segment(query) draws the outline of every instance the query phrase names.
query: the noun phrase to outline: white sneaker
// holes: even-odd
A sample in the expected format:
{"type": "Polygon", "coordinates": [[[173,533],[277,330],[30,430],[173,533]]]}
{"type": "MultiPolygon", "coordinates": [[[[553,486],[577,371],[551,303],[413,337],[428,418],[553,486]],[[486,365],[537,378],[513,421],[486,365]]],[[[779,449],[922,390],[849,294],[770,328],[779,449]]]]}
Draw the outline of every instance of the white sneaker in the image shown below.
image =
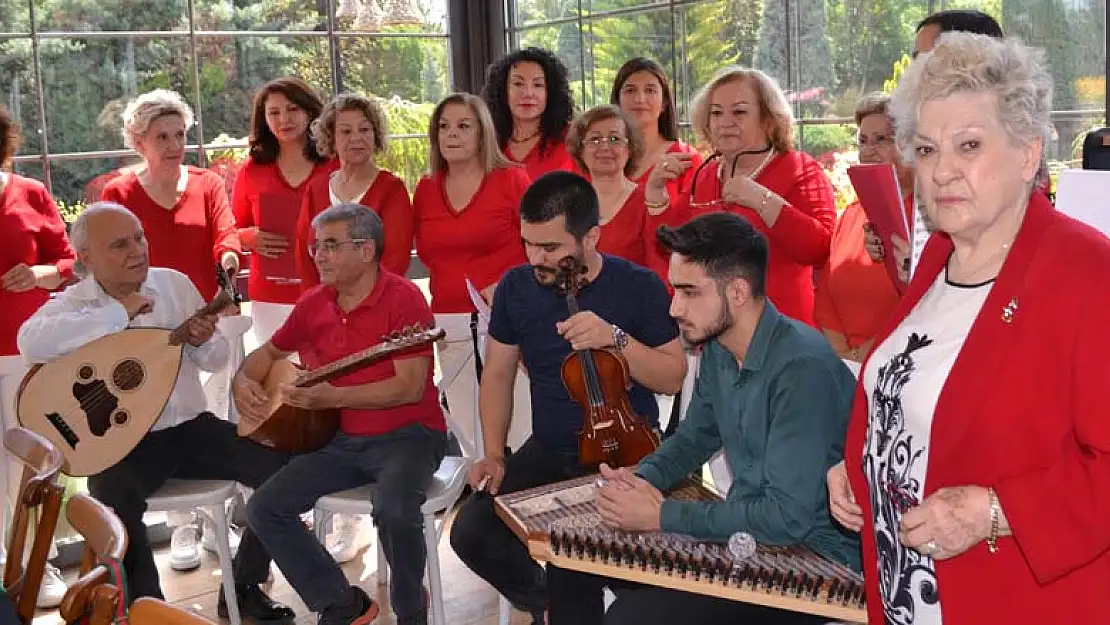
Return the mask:
{"type": "MultiPolygon", "coordinates": [[[[215,524],[207,515],[203,515],[202,529],[201,534],[201,545],[205,550],[218,555],[218,551],[216,543],[217,535],[215,524]]],[[[234,558],[240,543],[240,536],[232,527],[228,527],[228,535],[231,557],[234,558]]]]}
{"type": "Polygon", "coordinates": [[[200,553],[197,537],[197,527],[193,524],[187,524],[174,529],[171,539],[170,565],[173,570],[180,571],[188,571],[199,568],[201,562],[200,553]]]}
{"type": "Polygon", "coordinates": [[[52,609],[58,607],[68,589],[68,587],[61,574],[60,570],[49,562],[47,562],[36,603],[36,606],[41,609],[52,609]]]}
{"type": "Polygon", "coordinates": [[[333,527],[331,545],[327,549],[337,563],[342,564],[350,561],[355,557],[360,547],[357,541],[359,529],[361,525],[361,515],[356,515],[337,514],[332,517],[333,527]]]}

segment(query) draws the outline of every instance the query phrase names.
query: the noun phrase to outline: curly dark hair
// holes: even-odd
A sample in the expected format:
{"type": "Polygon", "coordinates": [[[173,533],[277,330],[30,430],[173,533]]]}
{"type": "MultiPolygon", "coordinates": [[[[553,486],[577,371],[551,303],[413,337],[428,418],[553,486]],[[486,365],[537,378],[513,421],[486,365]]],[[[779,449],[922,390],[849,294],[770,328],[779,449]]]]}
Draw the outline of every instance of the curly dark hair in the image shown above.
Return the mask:
{"type": "Polygon", "coordinates": [[[312,122],[319,117],[323,108],[323,102],[310,86],[298,78],[288,76],[273,80],[263,85],[255,95],[252,108],[251,129],[249,140],[251,158],[257,164],[269,164],[276,161],[280,148],[276,137],[272,132],[266,122],[266,101],[271,94],[278,93],[306,112],[308,118],[305,133],[303,153],[308,160],[318,163],[325,161],[326,157],[319,152],[310,132],[312,122]]]}
{"type": "Polygon", "coordinates": [[[20,126],[12,117],[6,107],[0,104],[0,168],[8,168],[10,165],[15,153],[21,144],[20,126]]]}
{"type": "Polygon", "coordinates": [[[508,80],[511,69],[520,62],[532,62],[540,66],[544,74],[547,93],[546,105],[540,119],[541,155],[549,141],[562,142],[568,127],[574,116],[574,102],[570,91],[567,67],[551,52],[542,48],[530,47],[509,54],[491,65],[481,95],[490,110],[496,130],[499,145],[504,148],[512,137],[513,121],[508,102],[508,80]]]}

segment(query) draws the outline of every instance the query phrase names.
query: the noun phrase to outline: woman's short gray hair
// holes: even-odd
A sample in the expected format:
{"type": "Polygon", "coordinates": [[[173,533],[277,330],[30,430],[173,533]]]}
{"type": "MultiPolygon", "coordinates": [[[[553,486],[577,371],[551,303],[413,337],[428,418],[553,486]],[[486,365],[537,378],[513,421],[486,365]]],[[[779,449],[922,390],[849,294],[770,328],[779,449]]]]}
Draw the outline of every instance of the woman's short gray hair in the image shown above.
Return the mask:
{"type": "Polygon", "coordinates": [[[163,89],[157,89],[141,95],[129,102],[122,114],[123,126],[122,133],[125,146],[130,149],[135,149],[135,138],[145,135],[154,121],[159,118],[168,115],[179,115],[183,120],[186,131],[192,126],[194,119],[193,111],[180,94],[174,91],[163,89]]]}
{"type": "Polygon", "coordinates": [[[921,106],[927,101],[942,99],[957,93],[991,92],[997,95],[999,120],[1009,136],[1017,143],[1028,144],[1038,139],[1043,141],[1042,162],[1036,183],[1047,173],[1044,161],[1052,131],[1050,119],[1053,90],[1053,81],[1042,60],[1043,52],[1025,45],[1016,38],[998,39],[984,35],[953,31],[942,34],[935,49],[920,57],[907,68],[892,96],[890,110],[895,122],[897,139],[907,165],[912,165],[915,157],[912,140],[916,133],[921,106]]]}
{"type": "Polygon", "coordinates": [[[348,226],[349,234],[352,239],[360,239],[374,242],[375,260],[380,260],[384,239],[384,227],[381,219],[375,210],[360,204],[350,203],[343,203],[334,205],[315,216],[312,221],[312,229],[319,229],[322,225],[340,222],[345,222],[348,226]]]}

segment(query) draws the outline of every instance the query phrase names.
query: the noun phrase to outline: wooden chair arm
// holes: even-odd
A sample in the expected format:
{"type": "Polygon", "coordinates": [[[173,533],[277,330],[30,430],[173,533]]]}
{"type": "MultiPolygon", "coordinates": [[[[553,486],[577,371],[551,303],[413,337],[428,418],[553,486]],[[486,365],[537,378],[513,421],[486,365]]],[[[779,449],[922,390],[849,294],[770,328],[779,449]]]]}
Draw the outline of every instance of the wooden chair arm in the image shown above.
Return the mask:
{"type": "Polygon", "coordinates": [[[150,597],[142,597],[133,603],[129,614],[131,625],[216,625],[211,621],[198,614],[150,597]]]}
{"type": "Polygon", "coordinates": [[[98,565],[83,575],[68,588],[59,607],[59,614],[66,623],[73,622],[88,613],[93,604],[94,596],[99,586],[111,583],[111,577],[107,568],[103,565],[98,565]]]}

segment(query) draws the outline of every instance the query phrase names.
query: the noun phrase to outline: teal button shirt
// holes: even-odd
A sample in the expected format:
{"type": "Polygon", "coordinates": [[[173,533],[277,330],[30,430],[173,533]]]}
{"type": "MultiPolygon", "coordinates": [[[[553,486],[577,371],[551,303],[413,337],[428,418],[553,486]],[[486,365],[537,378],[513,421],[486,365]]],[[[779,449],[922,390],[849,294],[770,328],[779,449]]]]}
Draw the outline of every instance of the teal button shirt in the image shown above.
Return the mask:
{"type": "Polygon", "coordinates": [[[668,500],[662,504],[661,529],[691,535],[701,540],[726,541],[734,532],[749,532],[760,544],[777,545],[804,544],[821,555],[859,570],[860,558],[858,537],[837,525],[830,515],[826,483],[827,470],[841,460],[855,385],[854,376],[821,335],[811,327],[780,314],[767,299],[742,367],[731,353],[716,341],[707,342],[702,351],[698,380],[684,420],[656,452],[641,461],[635,472],[659,489],[667,488],[703,465],[722,448],[734,479],[724,502],[684,502],[668,500]]]}

